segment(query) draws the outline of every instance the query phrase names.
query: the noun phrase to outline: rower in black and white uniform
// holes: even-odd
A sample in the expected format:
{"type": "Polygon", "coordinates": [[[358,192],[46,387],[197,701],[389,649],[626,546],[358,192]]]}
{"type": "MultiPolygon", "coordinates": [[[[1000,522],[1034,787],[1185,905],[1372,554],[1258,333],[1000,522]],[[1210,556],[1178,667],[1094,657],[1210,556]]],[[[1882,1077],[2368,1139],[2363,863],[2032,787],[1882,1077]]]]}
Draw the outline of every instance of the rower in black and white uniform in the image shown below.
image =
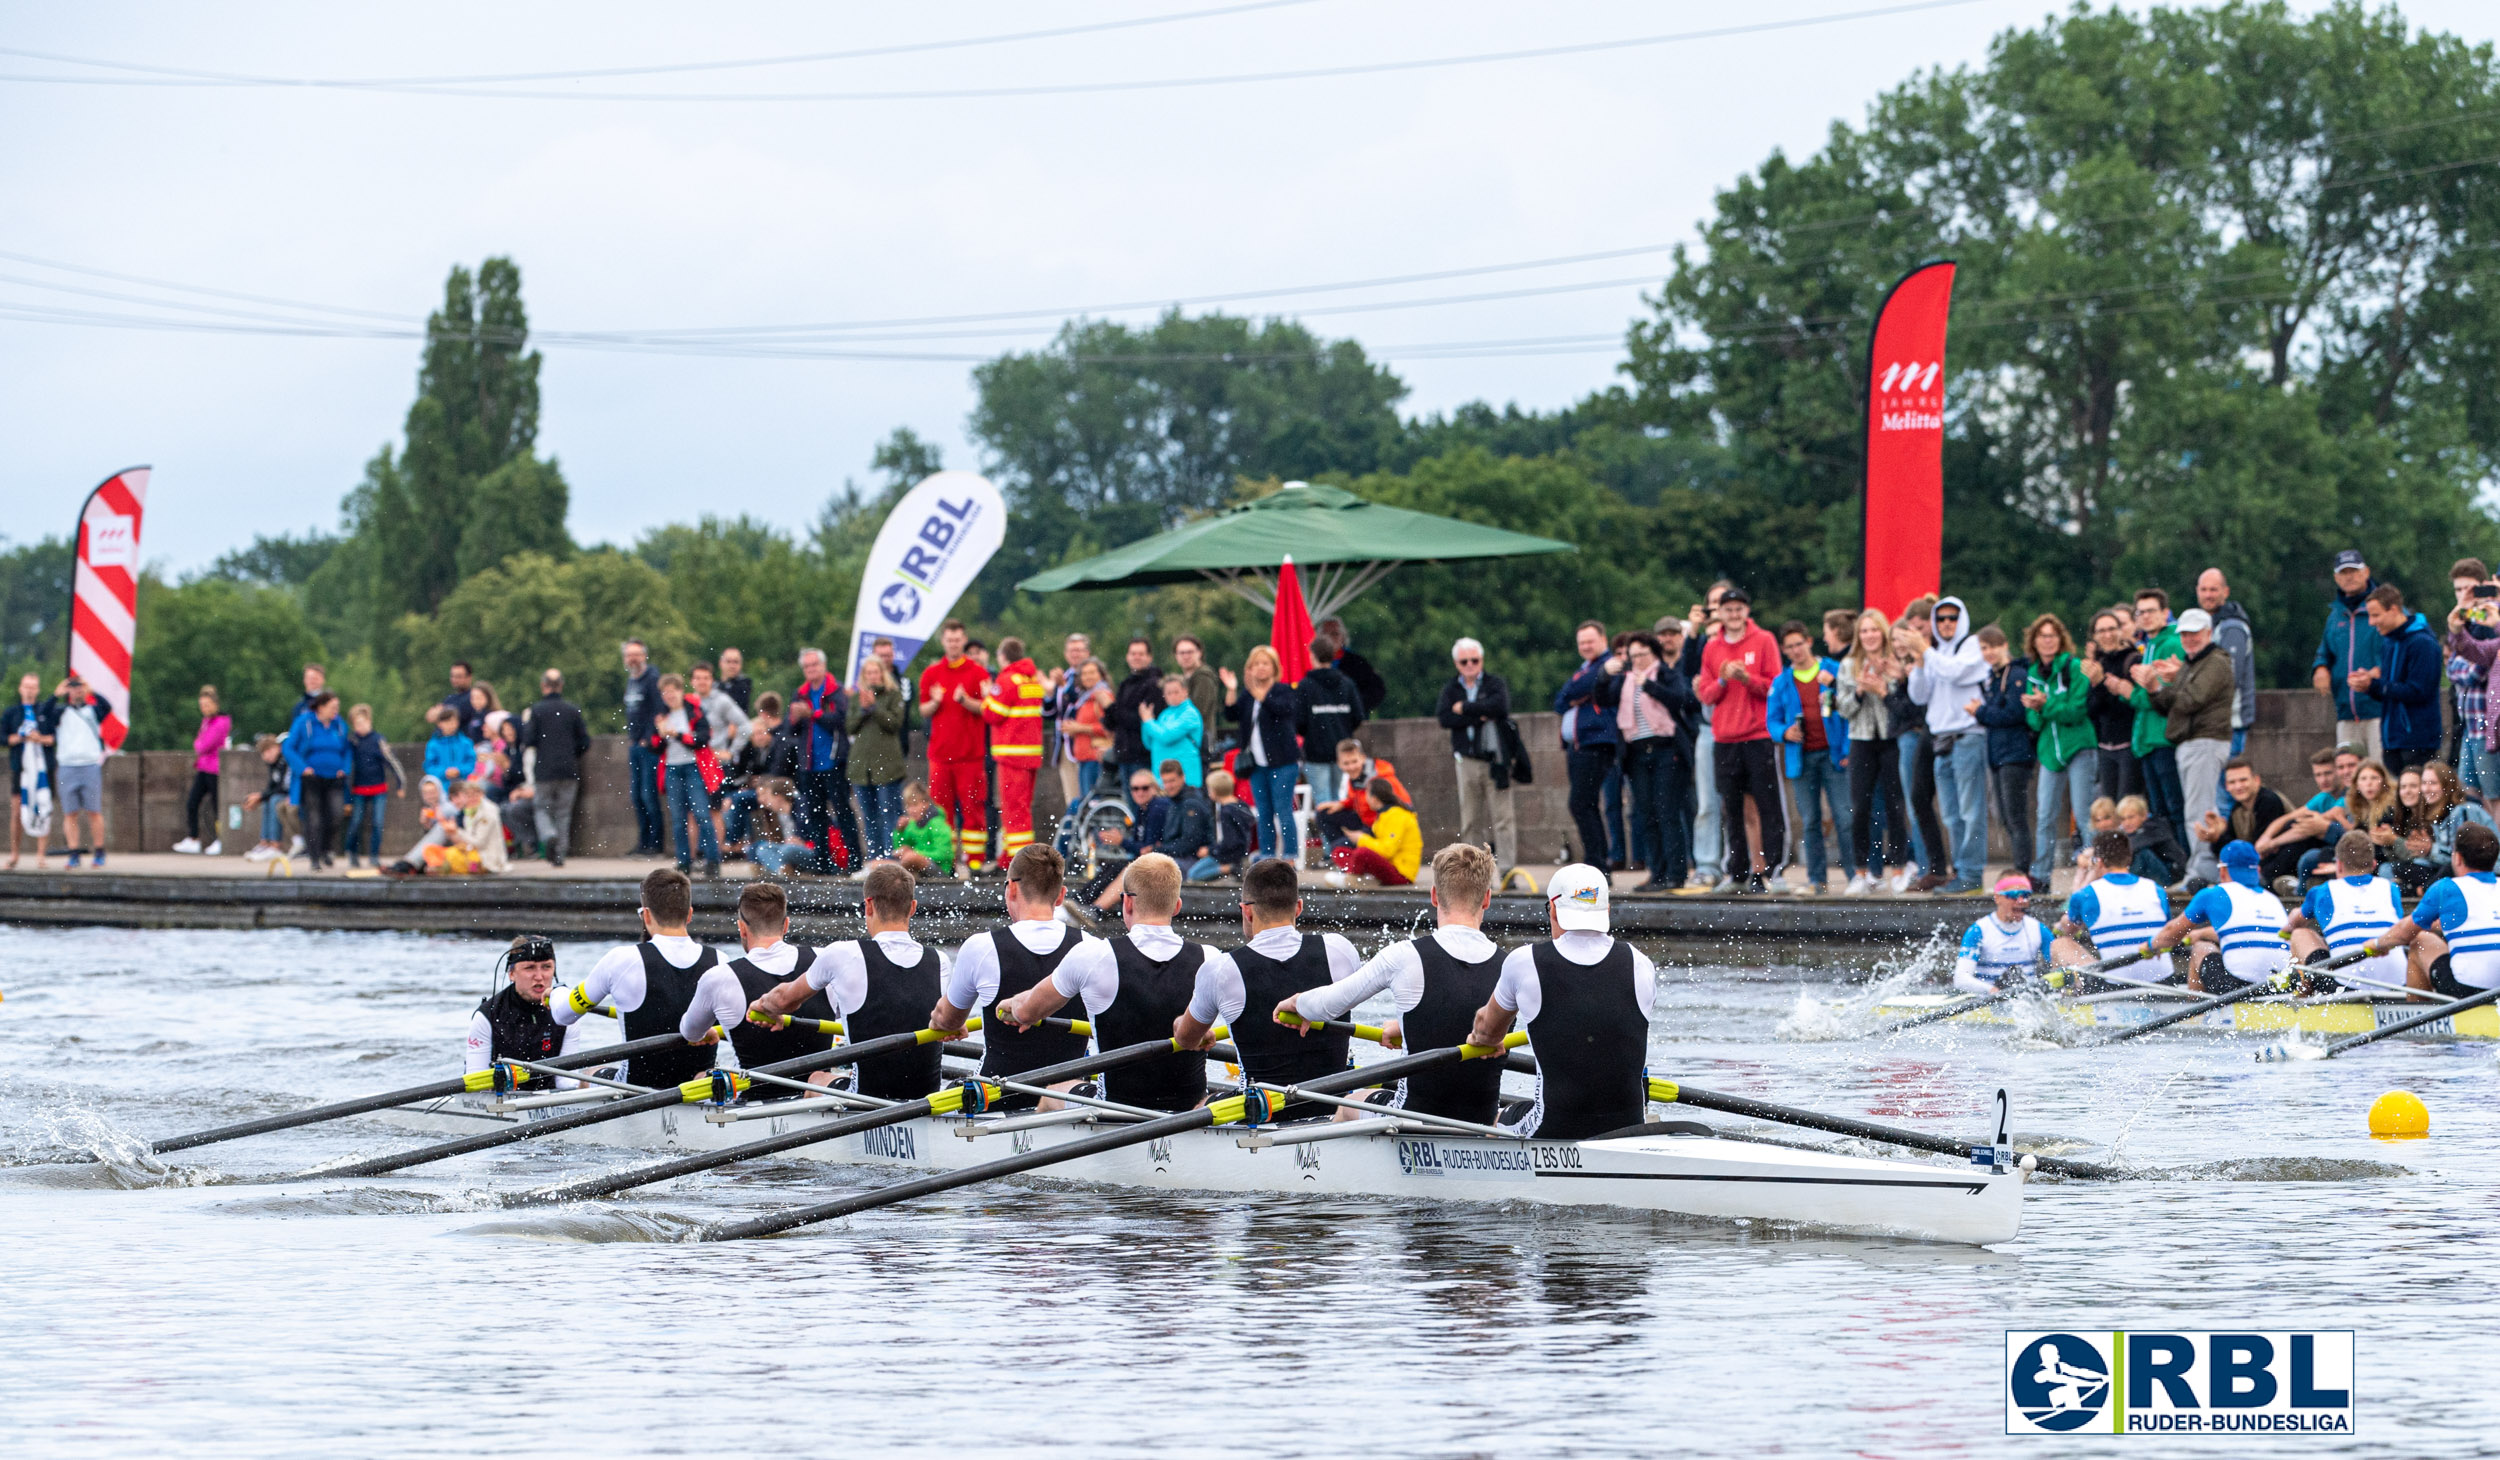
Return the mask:
{"type": "MultiPolygon", "coordinates": [[[[893,861],[871,863],[863,882],[863,911],[868,937],[826,945],[797,977],[751,1001],[749,1017],[770,1020],[822,1003],[829,1011],[814,1016],[840,1018],[848,1041],[853,1044],[923,1029],[928,1010],[941,996],[941,973],[936,952],[913,939],[909,926],[917,908],[913,873],[893,861]]],[[[852,1066],[851,1088],[861,1094],[892,1100],[916,1100],[935,1092],[941,1081],[942,1044],[931,1043],[861,1060],[852,1066]]]]}
{"type": "MultiPolygon", "coordinates": [[[[995,1006],[1001,999],[1019,995],[1052,976],[1064,960],[1086,940],[1083,933],[1058,919],[1058,911],[1064,892],[1064,863],[1055,849],[1037,844],[1021,848],[1009,863],[1005,895],[1010,927],[972,936],[958,949],[942,995],[928,1019],[929,1025],[953,1035],[963,1030],[967,1016],[976,1011],[983,1017],[983,1075],[1014,1077],[1033,1069],[1077,1059],[1088,1051],[1086,1034],[1047,1027],[1021,1030],[996,1017],[995,1006]]],[[[1035,1109],[1037,1097],[1011,1093],[997,1108],[1010,1111],[1035,1109]]]]}
{"type": "Polygon", "coordinates": [[[1469,1043],[1485,1049],[1497,1049],[1515,1021],[1525,1026],[1538,1066],[1536,1102],[1515,1125],[1520,1134],[1552,1139],[1585,1139],[1645,1123],[1647,1107],[1646,1050],[1656,974],[1648,957],[1609,935],[1609,892],[1606,874],[1584,863],[1560,868],[1546,887],[1550,940],[1515,950],[1505,958],[1494,991],[1477,1016],[1469,1043]]]}
{"type": "MultiPolygon", "coordinates": [[[[1433,859],[1432,901],[1438,926],[1430,936],[1390,944],[1346,980],[1291,995],[1274,1006],[1273,1019],[1345,1020],[1357,1006],[1386,991],[1399,1012],[1384,1028],[1386,1047],[1425,1050],[1464,1044],[1500,976],[1499,948],[1481,931],[1497,873],[1493,857],[1479,845],[1459,843],[1443,848],[1433,859]]],[[[1502,1060],[1475,1059],[1417,1072],[1398,1083],[1387,1102],[1392,1107],[1483,1124],[1494,1124],[1500,1107],[1502,1060]]],[[[1340,1118],[1360,1118],[1360,1112],[1341,1109],[1340,1118]]]]}
{"type": "MultiPolygon", "coordinates": [[[[475,1074],[504,1059],[544,1062],[561,1053],[567,1033],[547,1006],[556,975],[556,956],[552,941],[537,935],[515,936],[500,962],[510,981],[478,1005],[470,1021],[465,1050],[465,1070],[475,1074]]],[[[532,1089],[546,1088],[545,1076],[531,1075],[532,1089]]]]}
{"type": "MultiPolygon", "coordinates": [[[[1273,858],[1253,863],[1242,878],[1241,903],[1246,945],[1210,956],[1199,969],[1190,1004],[1171,1032],[1187,1048],[1202,1049],[1213,1042],[1215,1025],[1227,1026],[1247,1081],[1285,1086],[1343,1072],[1349,1065],[1349,1034],[1335,1028],[1309,1036],[1275,1023],[1271,1011],[1285,998],[1352,977],[1363,961],[1351,943],[1335,933],[1305,934],[1295,926],[1302,907],[1297,870],[1291,862],[1273,858]],[[1258,1009],[1259,1017],[1243,1018],[1245,1009],[1258,1009]]],[[[1313,1100],[1288,1104],[1276,1115],[1279,1122],[1330,1117],[1336,1108],[1313,1100]]]]}
{"type": "MultiPolygon", "coordinates": [[[[2404,916],[2394,881],[2376,875],[2377,849],[2367,832],[2345,832],[2335,845],[2337,876],[2314,887],[2291,919],[2288,938],[2293,958],[2304,966],[2356,950],[2388,931],[2404,916]]],[[[2313,993],[2341,987],[2368,990],[2407,986],[2411,975],[2409,951],[2390,949],[2332,974],[2308,974],[2313,993]]]]}
{"type": "MultiPolygon", "coordinates": [[[[556,1021],[571,1028],[587,1013],[603,1005],[616,1009],[627,1042],[677,1033],[703,975],[720,962],[716,951],[690,938],[691,882],[685,873],[666,867],[653,870],[642,881],[639,915],[646,932],[646,941],[613,949],[594,966],[588,977],[550,1005],[556,1021]]],[[[653,1089],[678,1085],[711,1072],[716,1056],[710,1047],[686,1045],[632,1056],[625,1067],[624,1081],[653,1089]]]]}
{"type": "MultiPolygon", "coordinates": [[[[1173,1037],[1175,1022],[1188,1010],[1201,968],[1216,954],[1206,945],[1184,941],[1170,926],[1180,907],[1182,870],[1170,856],[1149,852],[1129,864],[1120,880],[1122,913],[1129,931],[1109,939],[1087,939],[1062,960],[1053,975],[996,1008],[999,1018],[1025,1029],[1081,997],[1097,1051],[1107,1051],[1173,1037]]],[[[1154,1110],[1183,1111],[1200,1105],[1208,1095],[1207,1058],[1192,1049],[1103,1072],[1099,1079],[1101,1098],[1154,1110]]],[[[1054,1108],[1059,1102],[1044,1100],[1041,1108],[1054,1108]]]]}
{"type": "MultiPolygon", "coordinates": [[[[792,1025],[787,1018],[770,1021],[749,1019],[750,1006],[781,988],[796,985],[802,992],[790,1013],[815,1021],[832,1021],[837,1017],[826,998],[809,990],[804,978],[819,957],[819,950],[787,941],[788,907],[786,891],[775,882],[749,882],[739,896],[736,926],[744,953],[704,973],[678,1030],[691,1046],[720,1043],[725,1031],[739,1069],[749,1070],[821,1053],[833,1047],[833,1033],[812,1025],[792,1025]]],[[[794,1098],[800,1094],[787,1086],[758,1082],[743,1093],[746,1100],[759,1103],[794,1098]]],[[[834,1079],[832,1070],[819,1070],[805,1077],[811,1084],[826,1085],[834,1079]]]]}
{"type": "Polygon", "coordinates": [[[2414,967],[2408,981],[2412,987],[2431,989],[2454,998],[2472,997],[2500,985],[2500,878],[2493,869],[2500,864],[2500,837],[2490,828],[2468,823],[2457,830],[2452,855],[2452,876],[2435,881],[2418,901],[2412,914],[2364,946],[2376,953],[2407,945],[2414,949],[2414,967]]]}

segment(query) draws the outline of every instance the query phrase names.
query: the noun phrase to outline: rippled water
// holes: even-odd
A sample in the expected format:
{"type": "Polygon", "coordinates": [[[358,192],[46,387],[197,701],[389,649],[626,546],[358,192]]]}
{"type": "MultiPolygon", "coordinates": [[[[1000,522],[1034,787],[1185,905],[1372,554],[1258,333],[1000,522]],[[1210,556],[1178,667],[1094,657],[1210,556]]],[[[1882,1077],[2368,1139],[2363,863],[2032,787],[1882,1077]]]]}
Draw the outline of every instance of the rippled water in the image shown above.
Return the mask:
{"type": "MultiPolygon", "coordinates": [[[[1127,1455],[1895,1454],[2021,1445],[2002,1436],[2001,1331],[2009,1327],[2357,1328],[2361,1430],[2350,1442],[2130,1440],[2128,1454],[2246,1454],[2254,1445],[2402,1456],[2490,1454],[2500,1238],[2500,1116],[2489,1044],[2389,1041],[2330,1063],[2253,1064],[2248,1041],[2201,1032],[2077,1050],[2010,1028],[1936,1028],[1877,1042],[1821,1037],[1867,1026],[1865,968],[1674,965],[1662,985],[1653,1067],[1694,1084],[1968,1136],[1984,1134],[1996,1087],[2012,1090],[2019,1141],[2151,1171],[2127,1184],[2035,1183],[2021,1239],[1991,1251],[1698,1224],[1654,1216],[1405,1203],[1147,1196],[1042,1186],[972,1188],[765,1242],[694,1246],[674,1241],[700,1223],[873,1180],[801,1162],[709,1175],[645,1196],[553,1211],[504,1210],[492,1194],[627,1161],[620,1151],[517,1147],[366,1181],[248,1182],[414,1138],[352,1120],[145,1161],[135,1141],[447,1074],[495,953],[491,944],[393,935],[0,930],[0,1424],[12,1455],[848,1454],[1127,1455]],[[2430,1140],[2375,1142],[2362,1126],[2369,1099],[2401,1084],[2431,1106],[2430,1140]]],[[[584,970],[596,950],[565,947],[563,967],[584,970]]]]}

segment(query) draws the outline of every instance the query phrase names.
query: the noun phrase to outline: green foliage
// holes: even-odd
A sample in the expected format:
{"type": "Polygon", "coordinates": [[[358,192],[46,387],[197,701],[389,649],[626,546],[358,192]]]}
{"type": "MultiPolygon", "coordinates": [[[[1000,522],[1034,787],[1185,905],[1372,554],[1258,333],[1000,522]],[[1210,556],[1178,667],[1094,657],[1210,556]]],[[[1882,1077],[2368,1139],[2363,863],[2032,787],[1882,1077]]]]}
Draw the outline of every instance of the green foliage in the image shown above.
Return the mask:
{"type": "MultiPolygon", "coordinates": [[[[856,567],[846,580],[831,572],[821,554],[802,549],[780,530],[743,517],[727,522],[707,515],[694,526],[669,526],[646,535],[635,547],[635,556],[665,577],[669,594],[691,627],[696,651],[709,660],[730,646],[741,649],[750,675],[793,674],[799,648],[820,647],[839,663],[857,581],[856,567]]],[[[663,666],[682,670],[686,663],[668,659],[663,666]]]]}
{"type": "Polygon", "coordinates": [[[464,579],[499,564],[516,553],[536,553],[561,562],[575,550],[565,525],[569,504],[569,491],[556,462],[524,454],[505,461],[477,481],[456,554],[459,576],[464,579]]]}
{"type": "Polygon", "coordinates": [[[462,581],[431,616],[409,615],[400,625],[407,644],[406,679],[419,703],[437,693],[453,660],[469,661],[476,676],[494,683],[507,706],[534,698],[539,675],[550,666],[566,675],[568,697],[585,709],[595,732],[622,732],[622,641],[631,636],[645,640],[656,665],[690,664],[699,647],[666,577],[638,557],[597,549],[561,563],[540,554],[522,553],[462,581]]]}
{"type": "Polygon", "coordinates": [[[300,695],[302,665],[321,660],[321,646],[293,593],[216,576],[171,587],[147,572],[139,584],[139,632],[132,672],[131,732],[127,748],[151,750],[187,749],[198,726],[197,692],[205,683],[217,686],[239,743],[259,732],[284,733],[300,695]]]}
{"type": "Polygon", "coordinates": [[[296,588],[305,584],[325,565],[340,546],[341,538],[315,530],[300,535],[256,536],[250,545],[221,554],[202,575],[263,586],[296,588]]]}
{"type": "Polygon", "coordinates": [[[46,688],[65,671],[67,660],[67,617],[72,593],[73,547],[67,538],[46,537],[19,547],[0,549],[0,668],[5,670],[8,691],[13,697],[16,680],[29,670],[43,676],[46,688]]]}

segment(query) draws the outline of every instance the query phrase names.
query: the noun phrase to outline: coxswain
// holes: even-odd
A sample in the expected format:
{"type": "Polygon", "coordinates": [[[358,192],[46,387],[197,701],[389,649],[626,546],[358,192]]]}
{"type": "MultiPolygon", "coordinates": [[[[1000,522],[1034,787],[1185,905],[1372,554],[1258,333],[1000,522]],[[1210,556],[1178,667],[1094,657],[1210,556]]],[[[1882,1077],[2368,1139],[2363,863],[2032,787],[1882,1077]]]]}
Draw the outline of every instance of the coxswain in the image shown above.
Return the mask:
{"type": "Polygon", "coordinates": [[[1611,938],[1607,874],[1584,863],[1559,868],[1546,889],[1550,939],[1514,950],[1505,958],[1492,994],[1476,1015],[1469,1045],[1496,1052],[1515,1021],[1525,1027],[1538,1067],[1535,1101],[1513,1126],[1519,1135],[1551,1139],[1585,1139],[1642,1125],[1647,1116],[1646,1048],[1657,974],[1650,960],[1631,945],[1611,938]]]}
{"type": "MultiPolygon", "coordinates": [[[[810,992],[804,977],[819,957],[819,950],[788,942],[787,892],[773,881],[754,881],[743,887],[737,907],[736,926],[744,954],[704,973],[678,1030],[690,1045],[713,1045],[726,1036],[743,1071],[798,1059],[832,1048],[834,1034],[813,1024],[792,1024],[787,1013],[812,1021],[832,1021],[838,1017],[824,996],[810,992]],[[750,1021],[749,1006],[787,986],[802,991],[783,1018],[750,1021]]],[[[793,1098],[799,1093],[784,1085],[756,1082],[744,1095],[747,1100],[761,1102],[793,1098]]],[[[834,1072],[820,1069],[805,1077],[811,1084],[830,1085],[834,1072]]]]}
{"type": "MultiPolygon", "coordinates": [[[[690,937],[691,882],[685,872],[663,866],[642,879],[638,914],[646,934],[644,941],[610,950],[593,968],[587,978],[550,1006],[556,1021],[570,1027],[595,1008],[610,1006],[617,1012],[627,1042],[678,1033],[702,977],[721,961],[715,951],[690,937]]],[[[707,1046],[683,1045],[630,1056],[623,1078],[629,1083],[653,1089],[675,1086],[710,1073],[716,1054],[707,1046]]]]}
{"type": "MultiPolygon", "coordinates": [[[[1349,1033],[1333,1027],[1304,1039],[1301,1032],[1278,1024],[1268,1014],[1285,998],[1352,977],[1363,962],[1351,943],[1336,933],[1306,934],[1295,925],[1302,910],[1298,870],[1290,861],[1272,858],[1253,863],[1242,878],[1241,909],[1246,945],[1214,954],[1200,967],[1189,1004],[1170,1032],[1185,1048],[1202,1049],[1213,1042],[1215,1025],[1227,1025],[1246,1081],[1285,1086],[1340,1073],[1349,1067],[1349,1033]],[[1262,1018],[1242,1018],[1249,1007],[1262,1011],[1262,1018]]],[[[1280,1122],[1330,1117],[1335,1108],[1320,1102],[1302,1101],[1285,1105],[1276,1115],[1280,1122]]]]}
{"type": "Polygon", "coordinates": [[[2494,876],[2495,863],[2500,863],[2500,835],[2486,827],[2468,823],[2457,830],[2452,855],[2452,875],[2433,883],[2408,916],[2385,933],[2363,945],[2374,955],[2400,946],[2414,948],[2414,965],[2408,983],[2456,998],[2467,998],[2500,985],[2500,879],[2494,876]]]}
{"type": "Polygon", "coordinates": [[[2290,967],[2290,951],[2283,939],[2288,915],[2279,897],[2263,886],[2258,855],[2251,843],[2237,839],[2223,846],[2218,857],[2224,880],[2195,894],[2182,911],[2155,935],[2154,941],[2165,948],[2190,943],[2190,989],[2207,994],[2229,993],[2251,983],[2271,981],[2290,967]]]}
{"type": "MultiPolygon", "coordinates": [[[[1497,875],[1492,854],[1472,843],[1455,843],[1440,850],[1433,859],[1432,903],[1437,925],[1432,935],[1389,944],[1346,980],[1293,994],[1275,1005],[1271,1017],[1308,1035],[1311,1020],[1340,1021],[1368,1000],[1386,991],[1399,1012],[1382,1027],[1388,1048],[1437,1049],[1466,1043],[1478,1012],[1489,999],[1500,973],[1499,949],[1481,930],[1497,875]]],[[[1443,1065],[1407,1076],[1390,1094],[1390,1107],[1484,1124],[1495,1123],[1500,1105],[1502,1061],[1478,1059],[1443,1065]]],[[[1342,1111],[1343,1118],[1357,1118],[1360,1112],[1342,1111]]]]}
{"type": "MultiPolygon", "coordinates": [[[[1149,852],[1129,864],[1120,882],[1121,910],[1128,932],[1106,939],[1088,939],[1068,954],[1051,976],[997,1007],[999,1018],[1025,1030],[1081,997],[1097,1050],[1107,1051],[1172,1037],[1176,1021],[1188,1010],[1199,972],[1214,952],[1205,945],[1185,941],[1171,926],[1179,907],[1183,873],[1174,858],[1149,852]]],[[[1100,1098],[1149,1109],[1180,1112],[1200,1105],[1208,1093],[1206,1057],[1192,1049],[1103,1072],[1099,1079],[1100,1098]]],[[[1041,1108],[1054,1108],[1059,1102],[1044,1100],[1041,1108]]]]}
{"type": "MultiPolygon", "coordinates": [[[[567,1033],[547,1006],[556,975],[556,953],[551,941],[538,935],[515,936],[499,963],[509,981],[494,994],[480,1001],[470,1021],[465,1050],[465,1071],[475,1074],[502,1060],[548,1061],[561,1052],[567,1033]]],[[[533,1074],[530,1078],[536,1088],[548,1088],[547,1077],[533,1074]]]]}
{"type": "Polygon", "coordinates": [[[2050,960],[2052,939],[2050,931],[2027,911],[2033,890],[2027,875],[2009,872],[1992,887],[1993,910],[1965,931],[1952,972],[1952,986],[1963,993],[1983,995],[2000,991],[2006,979],[2041,969],[2050,960]]]}
{"type": "MultiPolygon", "coordinates": [[[[2357,950],[2372,939],[2390,931],[2403,916],[2394,882],[2375,875],[2378,851],[2366,831],[2341,835],[2334,846],[2338,875],[2312,889],[2290,922],[2289,943],[2295,961],[2306,965],[2357,950]]],[[[2369,989],[2382,985],[2404,986],[2413,981],[2409,951],[2390,949],[2345,969],[2344,988],[2369,989]]],[[[2334,975],[2311,975],[2311,992],[2322,992],[2338,986],[2334,975]]]]}
{"type": "MultiPolygon", "coordinates": [[[[2125,869],[2133,853],[2126,834],[2113,830],[2099,833],[2077,864],[2078,882],[2057,925],[2051,956],[2060,967],[2078,967],[2096,960],[2106,962],[2136,954],[2148,946],[2170,917],[2167,896],[2159,886],[2125,869]]],[[[2167,982],[2173,976],[2165,966],[2148,962],[2121,975],[2132,983],[2167,982]]],[[[2087,974],[2073,992],[2090,994],[2127,987],[2087,974]]]]}
{"type": "MultiPolygon", "coordinates": [[[[867,937],[826,945],[800,975],[754,999],[747,1010],[751,1019],[773,1021],[821,1002],[830,1011],[814,1016],[840,1018],[848,1041],[855,1044],[922,1029],[928,1009],[941,997],[941,977],[937,955],[911,936],[910,923],[917,910],[914,875],[898,863],[880,859],[863,870],[863,913],[867,937]]],[[[923,1099],[940,1085],[942,1045],[931,1043],[860,1060],[852,1067],[851,1088],[862,1095],[901,1101],[923,1099]]]]}
{"type": "MultiPolygon", "coordinates": [[[[1077,1059],[1088,1051],[1086,1034],[1051,1027],[1018,1029],[996,1017],[995,1005],[1050,978],[1086,936],[1058,918],[1064,892],[1064,864],[1059,854],[1047,845],[1024,846],[1008,863],[1005,901],[1010,923],[1006,929],[972,935],[958,950],[942,994],[929,1016],[928,1025],[951,1035],[962,1031],[969,1013],[982,1014],[985,1052],[980,1074],[1011,1078],[1033,1069],[1077,1059]]],[[[1037,1106],[1036,1096],[1011,1092],[996,1108],[1013,1111],[1037,1106]]]]}

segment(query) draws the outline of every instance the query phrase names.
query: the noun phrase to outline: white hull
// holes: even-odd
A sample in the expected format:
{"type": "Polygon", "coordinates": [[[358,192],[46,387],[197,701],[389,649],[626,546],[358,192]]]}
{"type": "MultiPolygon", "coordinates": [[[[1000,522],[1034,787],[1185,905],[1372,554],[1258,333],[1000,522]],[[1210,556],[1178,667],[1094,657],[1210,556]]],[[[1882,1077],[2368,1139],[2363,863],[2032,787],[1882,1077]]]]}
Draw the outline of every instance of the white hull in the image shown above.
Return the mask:
{"type": "MultiPolygon", "coordinates": [[[[1228,1126],[1079,1158],[1039,1174],[1061,1179],[1160,1190],[1313,1193],[1407,1199],[1631,1208],[1719,1220],[1755,1220],[1817,1229],[1968,1244],[2007,1242],[2019,1232],[2023,1176],[1984,1168],[1862,1158],[1753,1142],[1683,1135],[1648,1135],[1597,1141],[1512,1141],[1414,1132],[1363,1134],[1297,1144],[1243,1145],[1260,1137],[1228,1126]]],[[[783,1153],[787,1157],[911,1172],[947,1171],[1084,1138],[1117,1126],[1068,1123],[966,1138],[960,1133],[999,1122],[1001,1116],[920,1118],[783,1153]]],[[[719,1149],[840,1117],[821,1111],[725,1123],[699,1107],[682,1107],[578,1127],[548,1138],[568,1144],[680,1153],[719,1149]]],[[[380,1114],[383,1121],[435,1135],[471,1134],[520,1117],[491,1114],[476,1104],[441,1103],[380,1114]]]]}

